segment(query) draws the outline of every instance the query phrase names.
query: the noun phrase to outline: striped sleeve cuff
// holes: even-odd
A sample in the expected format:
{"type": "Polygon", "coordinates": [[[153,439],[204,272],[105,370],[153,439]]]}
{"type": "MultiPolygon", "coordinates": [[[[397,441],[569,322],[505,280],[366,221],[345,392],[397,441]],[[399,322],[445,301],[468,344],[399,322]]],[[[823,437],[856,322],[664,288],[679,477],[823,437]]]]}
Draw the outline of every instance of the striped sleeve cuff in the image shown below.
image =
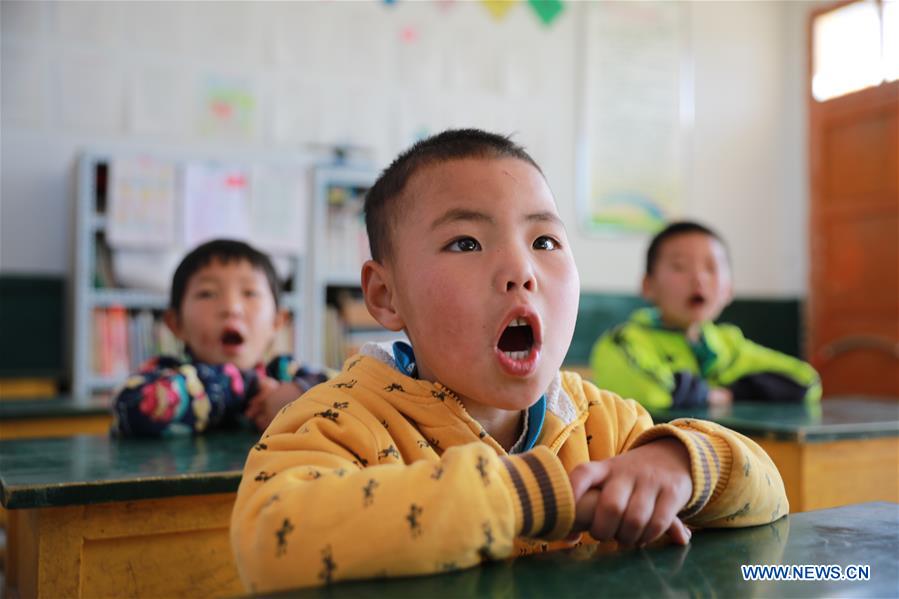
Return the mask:
{"type": "Polygon", "coordinates": [[[695,516],[715,497],[723,490],[727,483],[732,465],[732,455],[730,446],[725,440],[699,431],[686,426],[678,426],[674,424],[661,424],[646,430],[630,448],[635,448],[660,438],[673,437],[681,441],[686,448],[690,456],[693,493],[689,501],[678,516],[685,519],[695,516]]]}
{"type": "Polygon", "coordinates": [[[513,508],[515,516],[516,535],[551,540],[563,538],[569,533],[574,521],[574,498],[568,475],[559,459],[546,447],[539,446],[523,454],[502,457],[503,466],[500,470],[501,475],[513,498],[513,508]]]}

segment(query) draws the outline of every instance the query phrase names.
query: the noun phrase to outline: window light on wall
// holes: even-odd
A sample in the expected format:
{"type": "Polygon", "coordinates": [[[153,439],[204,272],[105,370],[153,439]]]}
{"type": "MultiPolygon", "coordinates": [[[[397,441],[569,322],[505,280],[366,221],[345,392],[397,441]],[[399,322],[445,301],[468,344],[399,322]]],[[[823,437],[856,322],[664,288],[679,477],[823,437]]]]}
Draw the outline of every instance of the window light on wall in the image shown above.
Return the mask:
{"type": "Polygon", "coordinates": [[[899,0],[860,0],[814,17],[812,32],[813,38],[812,50],[813,54],[812,94],[816,100],[823,101],[899,78],[899,0]]]}

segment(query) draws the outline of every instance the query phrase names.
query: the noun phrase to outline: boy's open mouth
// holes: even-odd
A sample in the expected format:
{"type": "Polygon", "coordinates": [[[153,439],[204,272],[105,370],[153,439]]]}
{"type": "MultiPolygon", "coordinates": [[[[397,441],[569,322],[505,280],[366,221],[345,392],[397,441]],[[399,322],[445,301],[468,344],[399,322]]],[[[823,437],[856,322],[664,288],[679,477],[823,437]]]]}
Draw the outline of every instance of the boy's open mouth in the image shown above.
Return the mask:
{"type": "Polygon", "coordinates": [[[534,344],[534,335],[531,326],[522,318],[515,318],[505,329],[499,339],[497,346],[505,355],[514,360],[521,360],[526,358],[534,344]]]}
{"type": "Polygon", "coordinates": [[[542,332],[538,316],[526,309],[519,308],[507,316],[507,323],[498,336],[494,350],[501,368],[506,374],[517,377],[529,376],[534,373],[538,365],[542,343],[542,332]]]}
{"type": "Polygon", "coordinates": [[[688,299],[689,306],[695,308],[700,307],[704,305],[706,301],[704,296],[700,293],[696,293],[691,295],[688,299]]]}
{"type": "Polygon", "coordinates": [[[244,343],[243,335],[235,329],[228,328],[223,331],[221,338],[222,344],[227,347],[236,347],[244,343]]]}

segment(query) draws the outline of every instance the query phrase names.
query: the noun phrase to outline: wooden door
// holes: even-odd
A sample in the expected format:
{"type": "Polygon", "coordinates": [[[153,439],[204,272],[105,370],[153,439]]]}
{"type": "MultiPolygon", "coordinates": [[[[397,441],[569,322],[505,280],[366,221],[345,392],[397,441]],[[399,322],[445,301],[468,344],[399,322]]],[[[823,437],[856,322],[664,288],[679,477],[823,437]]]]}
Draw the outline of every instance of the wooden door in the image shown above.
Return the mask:
{"type": "MultiPolygon", "coordinates": [[[[899,167],[899,80],[820,102],[813,98],[809,87],[811,197],[810,216],[810,282],[808,308],[808,355],[821,374],[825,396],[855,394],[899,397],[899,167]]],[[[809,32],[809,56],[812,50],[810,25],[809,32]]]]}

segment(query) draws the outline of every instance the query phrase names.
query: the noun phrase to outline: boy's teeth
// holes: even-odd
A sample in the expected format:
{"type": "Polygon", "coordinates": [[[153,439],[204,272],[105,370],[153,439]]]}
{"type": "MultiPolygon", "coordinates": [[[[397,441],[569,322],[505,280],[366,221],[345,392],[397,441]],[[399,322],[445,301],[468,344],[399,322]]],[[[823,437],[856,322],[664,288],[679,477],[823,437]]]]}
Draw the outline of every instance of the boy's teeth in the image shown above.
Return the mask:
{"type": "Polygon", "coordinates": [[[512,327],[521,326],[527,326],[527,322],[522,318],[517,318],[511,322],[508,326],[512,327]]]}
{"type": "Polygon", "coordinates": [[[514,360],[523,360],[528,357],[529,351],[507,351],[503,352],[506,356],[514,360]]]}

